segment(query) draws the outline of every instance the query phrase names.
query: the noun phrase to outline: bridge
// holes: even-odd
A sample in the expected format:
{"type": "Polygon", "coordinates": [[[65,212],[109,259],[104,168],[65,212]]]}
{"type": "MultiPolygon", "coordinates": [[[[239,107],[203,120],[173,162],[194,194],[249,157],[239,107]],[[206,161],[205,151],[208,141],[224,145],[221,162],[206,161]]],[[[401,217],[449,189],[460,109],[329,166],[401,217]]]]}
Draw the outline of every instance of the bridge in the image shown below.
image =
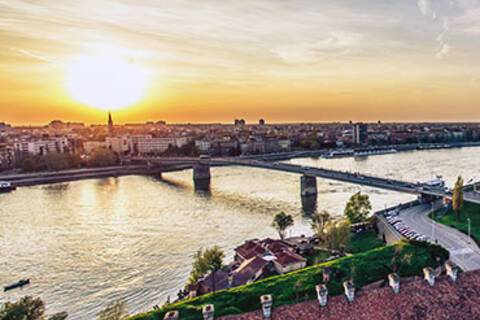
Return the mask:
{"type": "MultiPolygon", "coordinates": [[[[9,180],[16,186],[24,186],[48,183],[72,181],[82,179],[101,178],[114,176],[133,175],[153,175],[161,177],[162,173],[193,169],[193,177],[195,188],[199,190],[209,190],[211,178],[210,167],[235,166],[242,166],[298,174],[300,175],[301,197],[317,196],[317,178],[333,180],[383,189],[413,194],[417,195],[426,202],[441,198],[451,199],[452,193],[442,188],[436,188],[423,183],[415,183],[363,174],[278,162],[277,159],[282,159],[286,156],[282,154],[273,156],[264,156],[217,158],[199,157],[201,158],[183,157],[172,158],[168,157],[133,157],[126,159],[130,164],[119,166],[98,168],[66,170],[57,172],[31,173],[0,176],[0,180],[9,180]]],[[[478,184],[473,184],[465,187],[464,196],[464,201],[480,204],[480,193],[468,191],[472,187],[478,184]]]]}
{"type": "MultiPolygon", "coordinates": [[[[131,160],[138,161],[147,161],[148,167],[158,167],[161,173],[163,167],[166,171],[174,165],[193,169],[193,177],[195,186],[201,189],[209,186],[211,177],[210,172],[210,167],[227,166],[241,166],[265,169],[297,174],[301,174],[301,196],[312,196],[317,194],[317,187],[316,178],[320,178],[356,184],[371,187],[413,194],[419,195],[424,201],[429,201],[440,198],[452,199],[452,193],[442,188],[429,186],[427,183],[415,183],[394,179],[378,177],[364,174],[313,167],[299,165],[287,163],[258,160],[258,158],[192,158],[183,157],[179,158],[137,158],[131,160]]],[[[464,201],[480,204],[480,194],[476,192],[464,191],[464,201]]],[[[465,189],[468,189],[476,184],[465,186],[465,189]]]]}

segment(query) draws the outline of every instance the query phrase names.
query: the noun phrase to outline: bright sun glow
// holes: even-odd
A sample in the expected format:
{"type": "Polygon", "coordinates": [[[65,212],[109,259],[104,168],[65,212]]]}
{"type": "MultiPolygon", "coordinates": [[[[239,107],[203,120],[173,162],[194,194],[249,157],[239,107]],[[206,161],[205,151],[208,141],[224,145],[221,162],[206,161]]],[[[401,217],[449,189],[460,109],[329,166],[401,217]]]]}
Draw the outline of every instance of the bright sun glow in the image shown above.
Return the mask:
{"type": "Polygon", "coordinates": [[[117,58],[109,56],[84,56],[74,61],[68,68],[68,89],[72,97],[82,103],[105,110],[116,110],[130,106],[140,100],[144,95],[146,91],[148,83],[148,77],[146,72],[132,61],[117,58]]]}

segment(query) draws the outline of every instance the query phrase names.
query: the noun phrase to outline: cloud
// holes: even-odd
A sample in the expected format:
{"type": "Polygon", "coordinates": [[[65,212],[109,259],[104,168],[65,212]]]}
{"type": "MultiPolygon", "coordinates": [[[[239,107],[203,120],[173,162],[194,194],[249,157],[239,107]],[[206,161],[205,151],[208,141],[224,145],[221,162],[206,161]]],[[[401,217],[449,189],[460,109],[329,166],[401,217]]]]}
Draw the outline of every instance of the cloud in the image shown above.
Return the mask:
{"type": "Polygon", "coordinates": [[[344,56],[358,51],[358,45],[363,37],[362,34],[346,32],[332,32],[329,36],[321,40],[313,42],[307,42],[282,46],[272,49],[272,52],[278,56],[283,62],[290,64],[303,64],[314,63],[321,59],[344,56]]]}
{"type": "Polygon", "coordinates": [[[449,31],[449,24],[447,19],[445,18],[443,21],[442,28],[443,26],[443,31],[437,36],[436,40],[438,43],[438,45],[436,53],[436,57],[440,59],[445,57],[450,51],[451,50],[451,46],[447,43],[446,43],[444,39],[446,35],[449,31]]]}
{"type": "Polygon", "coordinates": [[[433,20],[436,19],[437,15],[435,11],[433,9],[432,11],[430,0],[418,0],[417,5],[419,9],[421,14],[426,17],[431,17],[433,20]]]}

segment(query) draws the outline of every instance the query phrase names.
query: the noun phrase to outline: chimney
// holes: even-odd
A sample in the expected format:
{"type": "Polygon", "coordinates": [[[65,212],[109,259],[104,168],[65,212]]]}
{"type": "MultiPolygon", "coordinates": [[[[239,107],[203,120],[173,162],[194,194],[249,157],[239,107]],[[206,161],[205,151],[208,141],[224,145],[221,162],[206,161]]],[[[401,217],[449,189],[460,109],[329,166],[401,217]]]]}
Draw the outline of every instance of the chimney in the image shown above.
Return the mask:
{"type": "Polygon", "coordinates": [[[343,284],[345,292],[346,297],[349,302],[353,302],[355,293],[355,288],[354,284],[352,280],[348,280],[350,281],[344,281],[343,284]]]}
{"type": "Polygon", "coordinates": [[[323,277],[323,281],[324,283],[328,283],[330,279],[330,268],[327,267],[323,269],[322,273],[323,277]]]}
{"type": "Polygon", "coordinates": [[[214,305],[212,304],[208,304],[203,307],[202,312],[204,320],[213,320],[214,318],[214,305]]]}
{"type": "Polygon", "coordinates": [[[174,311],[170,311],[165,314],[164,319],[165,320],[178,320],[179,318],[179,312],[175,310],[174,311]]]}
{"type": "Polygon", "coordinates": [[[452,280],[454,282],[457,280],[458,276],[458,267],[450,260],[445,263],[446,272],[447,274],[452,280]]]}
{"type": "Polygon", "coordinates": [[[270,319],[272,314],[272,306],[273,302],[272,297],[271,295],[262,295],[260,298],[260,302],[261,302],[264,319],[270,319]]]}
{"type": "Polygon", "coordinates": [[[398,294],[400,289],[400,278],[398,274],[396,273],[390,273],[388,276],[389,284],[390,286],[393,290],[395,294],[398,294]]]}
{"type": "Polygon", "coordinates": [[[434,286],[435,282],[435,271],[430,267],[425,267],[424,269],[423,267],[424,279],[428,282],[430,286],[434,286]]]}
{"type": "Polygon", "coordinates": [[[323,307],[327,305],[328,295],[328,290],[325,284],[320,284],[316,286],[317,297],[320,305],[322,307],[323,307]]]}

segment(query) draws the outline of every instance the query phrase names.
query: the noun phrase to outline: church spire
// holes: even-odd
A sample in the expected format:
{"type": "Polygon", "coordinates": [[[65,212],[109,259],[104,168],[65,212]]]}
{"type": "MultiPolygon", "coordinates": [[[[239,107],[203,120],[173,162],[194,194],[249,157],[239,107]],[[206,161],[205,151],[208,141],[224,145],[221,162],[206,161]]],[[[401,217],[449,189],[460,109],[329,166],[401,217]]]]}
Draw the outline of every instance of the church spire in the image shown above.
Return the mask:
{"type": "Polygon", "coordinates": [[[112,116],[110,110],[108,113],[108,129],[109,133],[112,133],[113,131],[113,121],[112,116]]]}

